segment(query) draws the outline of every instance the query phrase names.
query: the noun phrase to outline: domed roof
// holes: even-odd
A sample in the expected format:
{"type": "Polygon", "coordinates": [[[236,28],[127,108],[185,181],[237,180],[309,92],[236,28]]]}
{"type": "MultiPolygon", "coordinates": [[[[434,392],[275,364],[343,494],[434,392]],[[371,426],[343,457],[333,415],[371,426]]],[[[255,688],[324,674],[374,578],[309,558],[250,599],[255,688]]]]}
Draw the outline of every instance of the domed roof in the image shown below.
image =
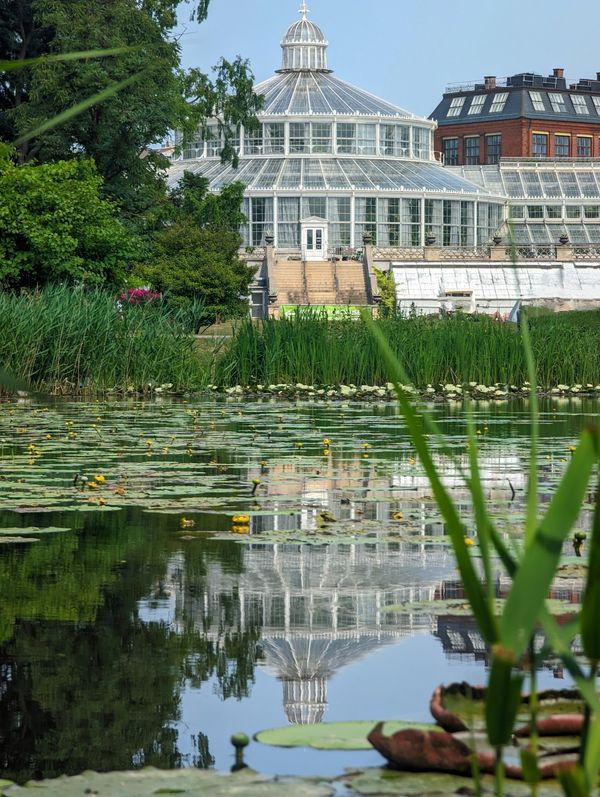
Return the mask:
{"type": "Polygon", "coordinates": [[[327,44],[324,34],[316,24],[304,17],[291,25],[288,29],[282,42],[282,46],[286,44],[327,44]]]}
{"type": "Polygon", "coordinates": [[[301,19],[293,23],[288,29],[281,43],[283,53],[282,72],[307,71],[329,71],[327,67],[327,52],[328,43],[321,29],[314,23],[307,18],[309,10],[304,0],[300,9],[301,19]]]}

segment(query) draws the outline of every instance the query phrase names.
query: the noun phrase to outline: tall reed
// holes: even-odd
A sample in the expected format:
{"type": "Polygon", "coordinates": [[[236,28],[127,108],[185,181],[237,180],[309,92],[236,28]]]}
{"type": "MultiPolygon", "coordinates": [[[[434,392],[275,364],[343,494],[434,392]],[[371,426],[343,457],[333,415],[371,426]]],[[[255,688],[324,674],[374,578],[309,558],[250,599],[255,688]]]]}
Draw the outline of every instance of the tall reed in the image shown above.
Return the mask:
{"type": "MultiPolygon", "coordinates": [[[[316,310],[281,319],[242,324],[227,352],[216,365],[216,381],[223,385],[284,384],[384,384],[388,379],[376,344],[361,320],[346,318],[331,320],[316,310]]],[[[376,322],[393,352],[403,363],[411,383],[421,388],[437,384],[475,382],[486,385],[501,383],[521,385],[527,380],[527,367],[517,326],[485,317],[457,316],[450,318],[424,317],[383,319],[376,322]]],[[[561,384],[600,384],[600,312],[583,312],[530,317],[529,324],[539,383],[545,389],[561,384]]]]}
{"type": "Polygon", "coordinates": [[[197,356],[194,338],[188,334],[187,325],[158,307],[127,306],[119,310],[113,296],[103,291],[86,292],[63,287],[50,287],[34,293],[18,295],[0,292],[0,366],[35,388],[77,393],[93,392],[111,389],[145,391],[152,385],[171,383],[178,389],[202,388],[208,377],[197,356]]]}

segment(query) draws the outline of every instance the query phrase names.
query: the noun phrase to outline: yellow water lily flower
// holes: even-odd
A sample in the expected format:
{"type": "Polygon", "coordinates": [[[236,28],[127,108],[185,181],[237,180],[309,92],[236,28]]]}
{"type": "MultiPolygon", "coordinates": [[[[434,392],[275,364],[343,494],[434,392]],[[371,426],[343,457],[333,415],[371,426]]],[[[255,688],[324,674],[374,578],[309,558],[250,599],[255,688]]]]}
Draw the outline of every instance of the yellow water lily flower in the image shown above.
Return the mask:
{"type": "Polygon", "coordinates": [[[233,523],[237,525],[242,524],[240,525],[245,525],[249,524],[250,520],[250,516],[246,514],[239,514],[241,515],[237,515],[233,516],[233,523]]]}
{"type": "Polygon", "coordinates": [[[249,534],[250,532],[250,526],[248,525],[241,524],[239,525],[234,525],[232,528],[232,533],[239,534],[249,534]]]}
{"type": "Polygon", "coordinates": [[[325,447],[329,447],[331,442],[329,438],[323,438],[323,440],[322,442],[325,447]]]}
{"type": "Polygon", "coordinates": [[[466,546],[472,546],[475,544],[473,539],[469,537],[465,537],[464,540],[466,546]]]}
{"type": "Polygon", "coordinates": [[[183,528],[190,528],[195,526],[195,521],[192,519],[188,519],[184,517],[180,518],[180,527],[183,528]]]}
{"type": "Polygon", "coordinates": [[[404,518],[403,512],[397,511],[392,514],[392,519],[396,521],[402,521],[404,518]]]}
{"type": "Polygon", "coordinates": [[[94,477],[95,482],[100,485],[104,484],[106,480],[104,475],[102,474],[96,474],[94,477]]]}

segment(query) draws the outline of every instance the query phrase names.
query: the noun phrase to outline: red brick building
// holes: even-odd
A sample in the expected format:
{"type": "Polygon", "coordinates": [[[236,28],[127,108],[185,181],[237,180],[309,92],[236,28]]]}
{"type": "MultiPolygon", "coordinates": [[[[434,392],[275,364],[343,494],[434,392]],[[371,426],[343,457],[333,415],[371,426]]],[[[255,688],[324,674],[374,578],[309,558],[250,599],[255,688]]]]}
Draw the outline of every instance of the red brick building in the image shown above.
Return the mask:
{"type": "Polygon", "coordinates": [[[492,76],[484,77],[484,83],[449,87],[430,117],[438,122],[438,128],[435,132],[435,149],[443,154],[445,165],[469,165],[497,163],[500,157],[563,158],[600,158],[600,72],[594,79],[581,79],[576,83],[568,85],[562,69],[555,69],[549,77],[530,73],[521,73],[500,81],[492,76]]]}

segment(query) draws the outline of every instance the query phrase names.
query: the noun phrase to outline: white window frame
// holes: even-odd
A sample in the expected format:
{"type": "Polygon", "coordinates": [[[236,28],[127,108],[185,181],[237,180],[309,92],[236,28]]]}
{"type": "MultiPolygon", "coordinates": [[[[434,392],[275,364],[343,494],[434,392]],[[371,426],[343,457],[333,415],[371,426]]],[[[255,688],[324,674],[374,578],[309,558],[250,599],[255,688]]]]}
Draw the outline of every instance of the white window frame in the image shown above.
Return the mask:
{"type": "Polygon", "coordinates": [[[462,96],[460,97],[454,97],[451,101],[450,106],[448,110],[447,117],[456,117],[460,115],[462,111],[466,98],[467,97],[462,96]]]}
{"type": "Polygon", "coordinates": [[[538,112],[545,112],[546,110],[543,100],[542,93],[538,91],[529,91],[530,100],[531,100],[534,110],[538,112]]]}
{"type": "Polygon", "coordinates": [[[556,113],[566,113],[567,109],[564,94],[560,93],[555,93],[551,92],[548,94],[552,110],[556,113]]]}
{"type": "Polygon", "coordinates": [[[586,100],[585,96],[577,94],[571,94],[571,99],[576,113],[580,115],[589,115],[590,112],[586,100]]]}
{"type": "Polygon", "coordinates": [[[503,111],[506,105],[507,99],[508,101],[509,92],[502,92],[494,94],[492,102],[488,113],[499,113],[503,111]]]}
{"type": "Polygon", "coordinates": [[[468,115],[477,115],[481,114],[484,106],[487,95],[483,94],[473,96],[468,112],[468,115]]]}

